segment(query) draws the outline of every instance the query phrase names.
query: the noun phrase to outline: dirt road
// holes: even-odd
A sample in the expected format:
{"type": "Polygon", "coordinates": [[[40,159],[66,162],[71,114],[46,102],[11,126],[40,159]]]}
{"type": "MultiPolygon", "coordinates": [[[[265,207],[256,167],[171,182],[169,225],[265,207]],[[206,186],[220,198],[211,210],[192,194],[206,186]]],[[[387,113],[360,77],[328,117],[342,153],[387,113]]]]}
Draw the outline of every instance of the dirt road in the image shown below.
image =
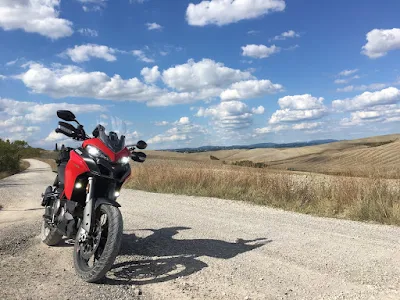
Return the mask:
{"type": "Polygon", "coordinates": [[[31,167],[26,171],[0,181],[0,203],[3,207],[0,214],[0,299],[247,299],[400,299],[400,228],[331,219],[318,218],[225,200],[147,193],[123,189],[120,199],[124,221],[124,235],[121,253],[105,281],[101,284],[86,284],[76,278],[72,265],[72,247],[67,243],[51,248],[41,243],[38,237],[42,212],[40,205],[40,194],[48,184],[52,183],[55,175],[46,164],[35,160],[29,160],[31,167]]]}

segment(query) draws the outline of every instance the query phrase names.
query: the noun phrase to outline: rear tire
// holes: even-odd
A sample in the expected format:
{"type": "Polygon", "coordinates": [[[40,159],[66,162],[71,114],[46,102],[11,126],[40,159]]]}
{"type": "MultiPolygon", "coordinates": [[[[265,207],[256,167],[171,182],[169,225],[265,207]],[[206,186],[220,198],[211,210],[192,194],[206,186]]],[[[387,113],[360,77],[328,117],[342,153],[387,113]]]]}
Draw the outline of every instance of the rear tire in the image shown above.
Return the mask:
{"type": "Polygon", "coordinates": [[[55,228],[50,227],[47,223],[43,218],[42,222],[41,233],[41,241],[47,245],[50,246],[54,246],[58,244],[62,239],[63,235],[59,233],[59,231],[55,228]]]}
{"type": "MultiPolygon", "coordinates": [[[[106,273],[110,270],[119,252],[122,240],[123,226],[123,222],[121,214],[118,208],[111,205],[101,204],[96,212],[96,222],[101,222],[98,219],[99,215],[106,215],[106,222],[102,228],[102,232],[107,234],[105,239],[102,233],[102,239],[104,242],[99,242],[100,244],[92,257],[97,257],[92,266],[89,265],[89,261],[85,259],[81,256],[82,249],[82,245],[79,244],[79,229],[75,242],[73,257],[75,269],[80,278],[87,282],[94,282],[98,281],[104,277],[106,273]]],[[[93,226],[97,226],[94,223],[93,226]]]]}

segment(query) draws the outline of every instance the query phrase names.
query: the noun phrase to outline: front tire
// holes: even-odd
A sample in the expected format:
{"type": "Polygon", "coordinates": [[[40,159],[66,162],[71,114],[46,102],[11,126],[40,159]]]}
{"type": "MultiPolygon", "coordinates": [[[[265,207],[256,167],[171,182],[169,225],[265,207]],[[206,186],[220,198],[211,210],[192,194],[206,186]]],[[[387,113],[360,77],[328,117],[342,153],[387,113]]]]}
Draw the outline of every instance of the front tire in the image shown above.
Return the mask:
{"type": "Polygon", "coordinates": [[[123,226],[122,216],[118,208],[110,205],[101,204],[96,211],[96,216],[92,227],[95,228],[94,233],[90,236],[88,236],[85,242],[81,243],[79,242],[80,230],[78,232],[75,242],[73,257],[74,261],[74,266],[77,274],[86,282],[94,282],[98,281],[104,277],[106,273],[110,270],[119,252],[122,240],[123,226]],[[89,259],[88,257],[91,253],[90,247],[92,247],[93,254],[89,259]]]}
{"type": "Polygon", "coordinates": [[[42,221],[41,234],[41,241],[47,245],[50,246],[54,246],[58,244],[62,239],[63,235],[59,233],[59,232],[56,228],[52,228],[47,222],[44,218],[42,221]]]}

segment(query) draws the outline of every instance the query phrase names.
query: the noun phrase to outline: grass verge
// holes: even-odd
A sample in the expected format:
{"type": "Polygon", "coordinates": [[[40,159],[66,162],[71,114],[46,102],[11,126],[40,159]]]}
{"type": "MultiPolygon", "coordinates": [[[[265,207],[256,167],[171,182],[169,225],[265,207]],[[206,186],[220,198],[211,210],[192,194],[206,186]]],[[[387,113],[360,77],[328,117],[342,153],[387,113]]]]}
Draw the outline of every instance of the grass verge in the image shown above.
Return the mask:
{"type": "Polygon", "coordinates": [[[221,198],[245,201],[260,205],[265,205],[282,209],[320,216],[342,218],[354,220],[380,222],[378,223],[400,225],[400,205],[398,183],[379,178],[355,178],[312,175],[292,175],[285,173],[271,173],[264,169],[219,167],[213,166],[201,166],[197,167],[190,165],[186,167],[184,163],[178,164],[165,160],[150,161],[142,165],[135,164],[132,170],[132,175],[125,187],[154,192],[170,193],[221,198]]]}
{"type": "Polygon", "coordinates": [[[19,170],[13,171],[6,171],[0,172],[0,179],[2,179],[12,175],[16,174],[25,170],[29,167],[29,163],[27,161],[21,160],[19,166],[19,170]]]}

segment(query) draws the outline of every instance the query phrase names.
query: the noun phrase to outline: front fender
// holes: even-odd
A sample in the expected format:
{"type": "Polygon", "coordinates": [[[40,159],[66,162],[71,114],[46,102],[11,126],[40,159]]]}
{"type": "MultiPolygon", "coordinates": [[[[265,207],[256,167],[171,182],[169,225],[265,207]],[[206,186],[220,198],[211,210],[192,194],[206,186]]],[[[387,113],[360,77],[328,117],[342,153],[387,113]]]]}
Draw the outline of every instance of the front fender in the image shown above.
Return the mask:
{"type": "Polygon", "coordinates": [[[102,204],[115,206],[116,207],[121,207],[121,205],[115,201],[110,199],[104,198],[99,198],[95,200],[95,210],[102,204]]]}

